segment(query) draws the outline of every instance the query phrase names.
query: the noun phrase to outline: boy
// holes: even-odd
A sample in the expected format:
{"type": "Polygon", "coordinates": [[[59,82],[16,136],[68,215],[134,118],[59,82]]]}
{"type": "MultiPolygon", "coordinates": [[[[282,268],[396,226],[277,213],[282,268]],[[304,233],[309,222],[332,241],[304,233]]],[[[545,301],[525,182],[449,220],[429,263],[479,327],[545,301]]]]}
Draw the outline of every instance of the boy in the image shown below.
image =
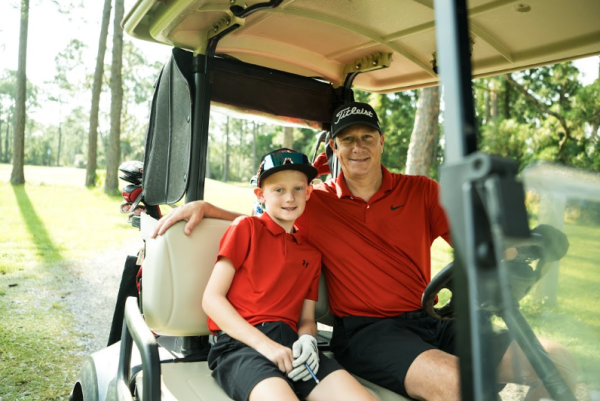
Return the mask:
{"type": "Polygon", "coordinates": [[[257,174],[257,187],[254,192],[260,202],[265,204],[265,211],[260,217],[246,216],[236,219],[222,238],[216,264],[204,294],[203,307],[209,317],[208,326],[218,337],[209,354],[208,361],[214,377],[229,396],[237,400],[357,400],[376,400],[373,396],[336,362],[318,353],[316,337],[317,331],[314,316],[321,266],[321,254],[302,240],[294,225],[295,220],[302,214],[312,191],[310,183],[317,175],[317,171],[309,162],[305,155],[288,149],[279,149],[264,156],[257,174]]]}

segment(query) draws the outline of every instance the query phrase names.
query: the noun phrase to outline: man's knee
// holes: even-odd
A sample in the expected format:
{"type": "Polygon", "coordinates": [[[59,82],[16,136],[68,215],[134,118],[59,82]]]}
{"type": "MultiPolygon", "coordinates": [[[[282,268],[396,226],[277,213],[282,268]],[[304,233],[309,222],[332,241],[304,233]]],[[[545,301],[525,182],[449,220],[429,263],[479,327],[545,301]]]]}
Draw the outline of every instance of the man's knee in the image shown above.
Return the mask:
{"type": "Polygon", "coordinates": [[[428,350],[419,355],[410,366],[405,379],[405,387],[407,392],[412,398],[432,400],[441,399],[450,400],[455,399],[460,400],[460,381],[459,362],[457,357],[439,350],[428,350]]]}
{"type": "MultiPolygon", "coordinates": [[[[498,370],[499,381],[503,383],[516,383],[528,385],[532,385],[538,382],[539,378],[533,367],[517,343],[513,342],[509,347],[500,364],[498,370]]],[[[544,339],[539,339],[541,344],[565,381],[572,389],[577,379],[577,368],[576,363],[572,355],[565,347],[558,343],[544,339]]]]}

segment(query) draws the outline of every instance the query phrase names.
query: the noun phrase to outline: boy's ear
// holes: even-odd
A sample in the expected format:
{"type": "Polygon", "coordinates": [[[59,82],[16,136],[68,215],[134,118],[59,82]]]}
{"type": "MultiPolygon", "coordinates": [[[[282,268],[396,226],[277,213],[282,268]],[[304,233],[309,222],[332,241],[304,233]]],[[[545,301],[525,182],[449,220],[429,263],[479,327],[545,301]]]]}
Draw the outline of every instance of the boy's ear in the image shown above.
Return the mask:
{"type": "Polygon", "coordinates": [[[259,187],[258,187],[254,189],[254,193],[258,200],[262,203],[264,203],[264,191],[259,187]]]}
{"type": "Polygon", "coordinates": [[[311,194],[313,191],[313,185],[311,184],[310,183],[307,187],[307,195],[306,200],[308,200],[309,199],[311,194]]]}

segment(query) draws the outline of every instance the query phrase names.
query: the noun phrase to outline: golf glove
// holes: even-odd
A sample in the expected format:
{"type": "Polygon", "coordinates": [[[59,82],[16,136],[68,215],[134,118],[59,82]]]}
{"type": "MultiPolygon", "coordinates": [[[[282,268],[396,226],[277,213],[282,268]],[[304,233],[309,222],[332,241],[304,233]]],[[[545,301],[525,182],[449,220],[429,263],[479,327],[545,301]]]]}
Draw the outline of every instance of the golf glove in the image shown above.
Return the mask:
{"type": "Polygon", "coordinates": [[[287,376],[294,381],[302,380],[306,381],[312,378],[305,365],[306,362],[313,372],[313,373],[317,373],[319,366],[319,361],[317,341],[312,335],[306,334],[302,334],[299,338],[293,345],[292,349],[294,358],[293,367],[294,368],[287,376]]]}

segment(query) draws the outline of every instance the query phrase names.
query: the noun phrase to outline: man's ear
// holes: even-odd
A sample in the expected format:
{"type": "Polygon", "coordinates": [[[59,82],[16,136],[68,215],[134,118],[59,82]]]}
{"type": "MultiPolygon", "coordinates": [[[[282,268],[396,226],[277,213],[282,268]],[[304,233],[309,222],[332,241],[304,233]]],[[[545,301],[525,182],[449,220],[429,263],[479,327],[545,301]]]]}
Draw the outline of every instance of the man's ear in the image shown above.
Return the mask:
{"type": "Polygon", "coordinates": [[[335,142],[335,138],[334,140],[333,138],[329,140],[329,145],[332,150],[337,157],[337,146],[335,142]]]}
{"type": "Polygon", "coordinates": [[[380,134],[380,141],[382,149],[382,153],[383,153],[383,149],[385,140],[385,138],[383,134],[380,134]]]}
{"type": "Polygon", "coordinates": [[[257,198],[259,202],[264,203],[264,192],[262,188],[258,187],[257,186],[254,190],[254,193],[257,198]]]}

